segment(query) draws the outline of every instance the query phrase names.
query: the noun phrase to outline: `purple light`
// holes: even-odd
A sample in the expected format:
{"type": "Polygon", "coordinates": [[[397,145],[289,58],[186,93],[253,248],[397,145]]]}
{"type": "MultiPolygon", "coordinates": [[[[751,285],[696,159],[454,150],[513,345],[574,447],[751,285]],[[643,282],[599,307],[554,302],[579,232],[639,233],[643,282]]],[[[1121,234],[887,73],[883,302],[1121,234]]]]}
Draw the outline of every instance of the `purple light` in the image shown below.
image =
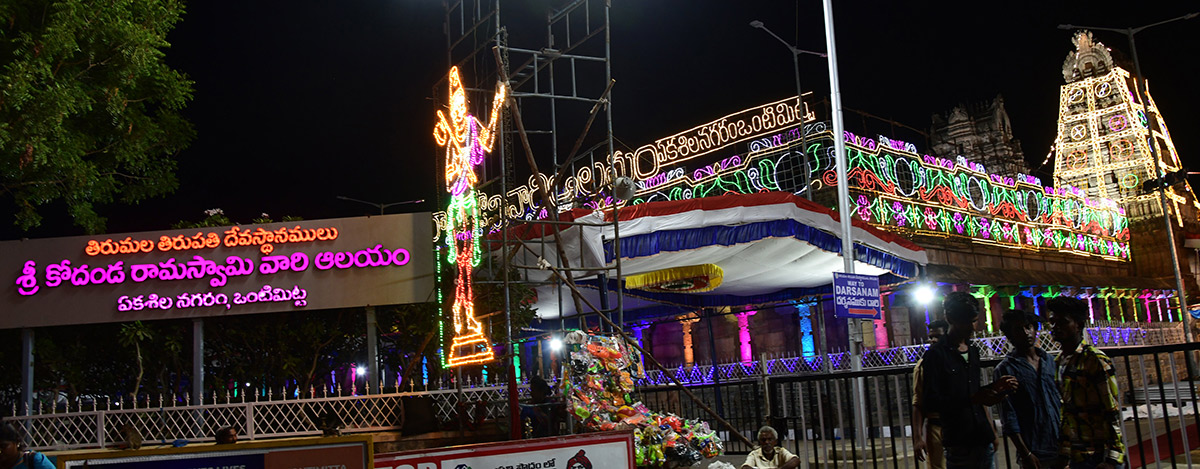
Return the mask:
{"type": "Polygon", "coordinates": [[[748,362],[753,359],[750,334],[748,328],[748,318],[758,312],[755,310],[742,312],[737,314],[739,332],[740,354],[743,362],[748,362]]]}

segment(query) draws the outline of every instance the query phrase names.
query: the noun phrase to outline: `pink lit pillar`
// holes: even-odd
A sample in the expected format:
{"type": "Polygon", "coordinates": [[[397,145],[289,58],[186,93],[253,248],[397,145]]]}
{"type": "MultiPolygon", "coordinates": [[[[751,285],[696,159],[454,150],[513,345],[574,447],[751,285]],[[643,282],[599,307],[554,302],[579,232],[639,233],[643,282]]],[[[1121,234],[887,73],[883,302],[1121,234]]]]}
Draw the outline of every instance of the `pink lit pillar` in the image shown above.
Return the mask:
{"type": "Polygon", "coordinates": [[[887,348],[889,343],[889,337],[887,329],[887,319],[892,301],[892,295],[885,293],[880,296],[881,313],[879,319],[873,319],[875,345],[877,350],[887,348]]]}
{"type": "Polygon", "coordinates": [[[1144,306],[1144,310],[1146,314],[1146,322],[1149,323],[1152,319],[1152,315],[1150,305],[1150,293],[1145,291],[1140,297],[1143,301],[1144,306]]]}
{"type": "Polygon", "coordinates": [[[751,338],[749,330],[749,316],[756,315],[757,310],[737,313],[738,326],[739,330],[740,356],[743,362],[748,362],[752,361],[753,357],[751,342],[751,338]]]}
{"type": "Polygon", "coordinates": [[[876,345],[876,349],[883,349],[888,347],[888,337],[886,315],[886,310],[881,315],[880,319],[873,320],[874,332],[876,345]]]}

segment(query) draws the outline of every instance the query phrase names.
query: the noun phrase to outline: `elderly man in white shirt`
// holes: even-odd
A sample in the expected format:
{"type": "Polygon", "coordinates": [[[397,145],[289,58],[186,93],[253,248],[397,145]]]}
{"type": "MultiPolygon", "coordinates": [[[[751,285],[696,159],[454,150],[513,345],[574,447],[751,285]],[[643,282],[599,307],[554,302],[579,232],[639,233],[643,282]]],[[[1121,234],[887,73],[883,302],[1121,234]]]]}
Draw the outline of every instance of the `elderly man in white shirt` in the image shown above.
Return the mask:
{"type": "Polygon", "coordinates": [[[778,442],[778,432],[770,426],[763,426],[758,433],[759,448],[750,452],[745,463],[741,467],[741,469],[794,469],[800,467],[800,459],[785,448],[776,446],[778,442]]]}

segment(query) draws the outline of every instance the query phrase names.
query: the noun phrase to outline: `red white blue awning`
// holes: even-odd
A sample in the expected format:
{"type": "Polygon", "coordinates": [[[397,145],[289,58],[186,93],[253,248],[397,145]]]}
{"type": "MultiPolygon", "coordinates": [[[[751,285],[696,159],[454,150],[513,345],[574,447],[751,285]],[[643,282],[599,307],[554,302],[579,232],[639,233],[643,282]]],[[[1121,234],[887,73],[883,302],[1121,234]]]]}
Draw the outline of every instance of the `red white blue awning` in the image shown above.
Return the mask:
{"type": "MultiPolygon", "coordinates": [[[[588,223],[560,230],[564,248],[572,267],[588,267],[597,269],[574,275],[593,305],[600,306],[597,278],[601,266],[614,266],[619,251],[622,277],[680,267],[714,264],[724,273],[719,287],[703,293],[680,293],[625,290],[624,308],[628,310],[661,305],[692,307],[731,306],[776,302],[828,291],[833,272],[843,271],[838,214],[830,209],[786,192],[768,192],[745,195],[731,195],[676,201],[647,203],[619,209],[619,226],[613,227],[610,213],[577,210],[562,214],[559,219],[588,223]],[[619,245],[613,241],[620,233],[619,245]]],[[[896,284],[918,275],[919,266],[928,263],[925,251],[909,241],[854,219],[855,269],[856,273],[881,276],[881,284],[896,284]]],[[[509,236],[526,242],[533,253],[522,249],[513,260],[518,265],[537,265],[540,257],[555,265],[552,233],[546,225],[529,225],[510,230],[509,236]]],[[[567,288],[550,286],[538,288],[537,314],[544,319],[573,315],[575,307],[567,288]]],[[[549,279],[550,271],[529,271],[533,280],[549,279]]],[[[616,290],[615,271],[609,271],[609,289],[616,290]]]]}

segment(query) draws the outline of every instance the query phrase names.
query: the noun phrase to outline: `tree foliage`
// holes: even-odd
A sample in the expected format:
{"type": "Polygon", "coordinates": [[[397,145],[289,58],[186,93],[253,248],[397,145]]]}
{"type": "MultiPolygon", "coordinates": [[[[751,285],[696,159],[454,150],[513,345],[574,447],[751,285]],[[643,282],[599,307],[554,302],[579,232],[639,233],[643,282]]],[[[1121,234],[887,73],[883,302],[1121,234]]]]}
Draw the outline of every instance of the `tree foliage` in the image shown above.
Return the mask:
{"type": "Polygon", "coordinates": [[[61,201],[75,224],[92,233],[103,231],[106,219],[96,211],[95,204],[116,201],[132,203],[172,192],[177,186],[175,156],[195,137],[193,127],[178,113],[192,97],[192,81],[165,63],[163,50],[170,46],[165,37],[185,13],[181,0],[113,0],[102,2],[82,0],[7,0],[0,3],[0,141],[0,193],[16,206],[16,225],[25,230],[41,224],[43,205],[61,201]]]}
{"type": "Polygon", "coordinates": [[[140,388],[139,394],[175,392],[182,395],[190,367],[190,359],[184,352],[190,326],[189,319],[144,322],[100,324],[81,326],[65,326],[37,329],[35,336],[35,387],[40,390],[56,389],[69,397],[88,395],[101,395],[111,397],[127,395],[135,388],[140,388]],[[138,374],[145,374],[150,381],[138,384],[138,374]]]}
{"type": "Polygon", "coordinates": [[[122,345],[127,347],[132,346],[135,348],[135,356],[137,368],[137,374],[132,388],[131,395],[136,397],[141,386],[141,382],[144,375],[144,363],[141,348],[142,343],[153,339],[153,332],[144,324],[140,320],[135,322],[122,325],[120,332],[120,341],[122,345]]]}
{"type": "MultiPolygon", "coordinates": [[[[183,220],[172,225],[171,229],[187,229],[238,225],[241,224],[227,216],[221,208],[208,209],[204,211],[206,218],[196,221],[183,220]]],[[[268,213],[261,213],[260,216],[253,218],[250,223],[255,224],[267,224],[275,222],[268,213]]],[[[284,215],[279,222],[303,221],[302,217],[284,215]]]]}
{"type": "Polygon", "coordinates": [[[248,382],[256,389],[300,388],[303,393],[308,393],[311,388],[330,384],[329,374],[345,368],[365,346],[363,340],[364,324],[362,308],[355,308],[210,318],[206,320],[207,387],[222,395],[230,389],[248,382]],[[286,321],[287,327],[281,327],[281,321],[286,321]]]}

